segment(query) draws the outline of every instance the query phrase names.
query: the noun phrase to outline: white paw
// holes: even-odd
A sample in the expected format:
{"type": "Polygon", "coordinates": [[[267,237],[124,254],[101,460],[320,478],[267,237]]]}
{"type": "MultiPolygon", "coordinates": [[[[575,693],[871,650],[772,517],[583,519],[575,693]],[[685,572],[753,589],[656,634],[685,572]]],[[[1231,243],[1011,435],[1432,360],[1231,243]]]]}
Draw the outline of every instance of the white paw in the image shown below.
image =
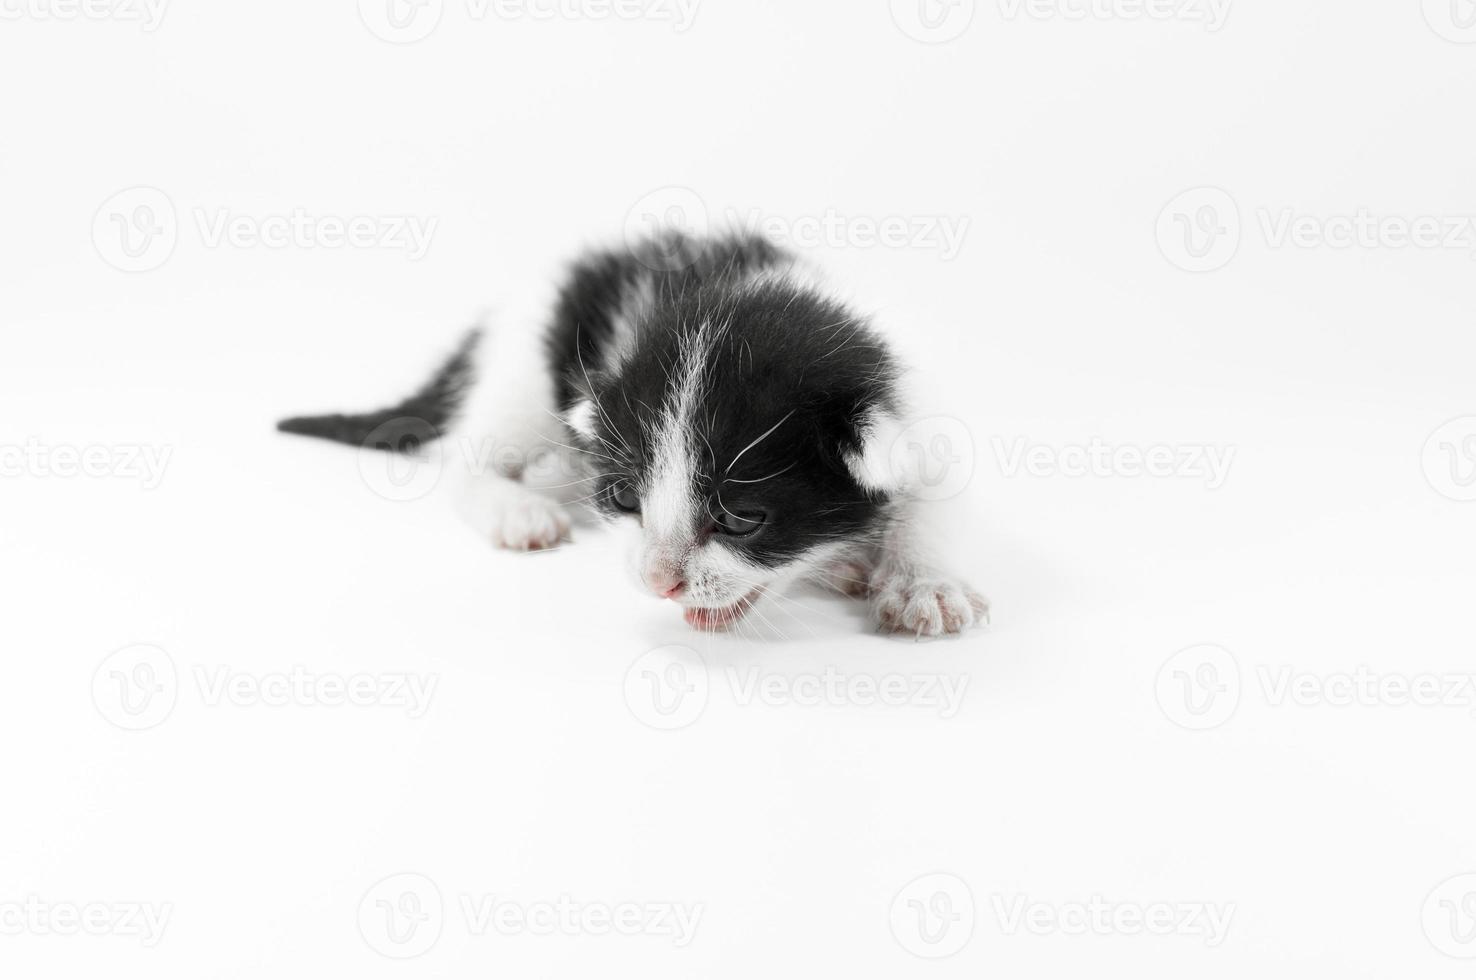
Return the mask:
{"type": "Polygon", "coordinates": [[[871,609],[874,622],[880,631],[931,637],[960,633],[972,627],[989,624],[989,604],[986,598],[962,583],[944,578],[898,576],[874,579],[874,592],[871,609]]]}
{"type": "Polygon", "coordinates": [[[498,501],[494,514],[491,535],[494,544],[505,549],[527,551],[551,548],[563,540],[570,530],[570,518],[560,505],[549,499],[530,493],[523,493],[498,501]]]}

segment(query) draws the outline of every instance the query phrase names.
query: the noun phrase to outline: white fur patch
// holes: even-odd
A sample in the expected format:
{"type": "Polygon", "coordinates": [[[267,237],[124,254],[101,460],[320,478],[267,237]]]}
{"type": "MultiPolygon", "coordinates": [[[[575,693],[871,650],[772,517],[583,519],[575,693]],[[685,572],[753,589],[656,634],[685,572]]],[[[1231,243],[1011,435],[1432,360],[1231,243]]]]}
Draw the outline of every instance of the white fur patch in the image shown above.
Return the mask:
{"type": "Polygon", "coordinates": [[[636,283],[628,287],[619,307],[611,318],[612,336],[601,356],[601,367],[605,370],[616,370],[629,356],[637,346],[638,325],[641,320],[649,315],[656,302],[656,287],[654,274],[648,272],[641,275],[636,283]]]}
{"type": "Polygon", "coordinates": [[[708,328],[705,323],[685,344],[676,374],[674,395],[658,421],[652,442],[653,450],[648,482],[642,499],[643,519],[649,549],[669,552],[689,549],[699,525],[699,503],[693,491],[698,467],[696,429],[697,410],[701,402],[701,383],[708,354],[708,328]]]}
{"type": "Polygon", "coordinates": [[[894,450],[905,429],[900,419],[889,413],[872,411],[861,425],[862,444],[859,452],[849,451],[844,454],[844,460],[851,474],[864,489],[876,493],[895,493],[905,489],[909,482],[905,466],[894,460],[894,450]]]}
{"type": "Polygon", "coordinates": [[[597,411],[592,399],[584,398],[575,403],[566,414],[565,420],[571,429],[587,439],[594,441],[597,437],[596,427],[597,411]]]}

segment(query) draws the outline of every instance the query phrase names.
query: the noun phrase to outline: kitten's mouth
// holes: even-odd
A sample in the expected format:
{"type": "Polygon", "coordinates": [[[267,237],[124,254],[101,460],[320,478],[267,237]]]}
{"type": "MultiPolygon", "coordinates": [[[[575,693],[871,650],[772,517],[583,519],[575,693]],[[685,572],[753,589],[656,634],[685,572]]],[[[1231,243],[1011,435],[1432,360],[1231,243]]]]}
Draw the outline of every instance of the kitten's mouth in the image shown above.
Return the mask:
{"type": "Polygon", "coordinates": [[[713,608],[688,607],[684,609],[684,617],[687,623],[695,629],[706,630],[724,629],[740,620],[750,610],[760,593],[756,590],[729,606],[713,608]]]}

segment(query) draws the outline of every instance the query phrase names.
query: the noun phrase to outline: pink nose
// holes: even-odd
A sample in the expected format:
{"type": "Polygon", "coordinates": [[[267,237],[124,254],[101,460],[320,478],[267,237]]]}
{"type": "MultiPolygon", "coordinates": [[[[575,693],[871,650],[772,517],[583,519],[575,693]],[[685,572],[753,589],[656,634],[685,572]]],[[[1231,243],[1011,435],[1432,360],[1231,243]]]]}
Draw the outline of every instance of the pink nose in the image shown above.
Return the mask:
{"type": "Polygon", "coordinates": [[[674,598],[680,594],[685,586],[684,581],[676,574],[672,572],[649,572],[646,577],[648,587],[658,596],[662,598],[674,598]]]}

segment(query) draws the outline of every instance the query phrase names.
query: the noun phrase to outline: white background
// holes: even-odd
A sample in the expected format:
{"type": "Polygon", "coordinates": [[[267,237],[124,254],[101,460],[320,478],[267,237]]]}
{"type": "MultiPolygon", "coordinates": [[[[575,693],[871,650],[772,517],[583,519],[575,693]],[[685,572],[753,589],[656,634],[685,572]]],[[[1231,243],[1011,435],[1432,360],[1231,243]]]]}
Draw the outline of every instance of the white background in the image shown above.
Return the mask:
{"type": "Polygon", "coordinates": [[[952,6],[929,44],[910,2],[704,0],[685,32],[663,17],[596,19],[588,2],[547,20],[447,2],[432,33],[409,45],[377,38],[352,2],[172,3],[153,27],[25,0],[4,0],[0,37],[0,447],[0,592],[7,637],[0,717],[6,764],[0,827],[0,972],[16,977],[932,975],[942,977],[1468,976],[1472,923],[1474,870],[1471,703],[1314,702],[1359,668],[1395,682],[1471,675],[1473,480],[1472,247],[1399,247],[1398,229],[1340,248],[1299,246],[1274,234],[1282,217],[1462,220],[1476,211],[1470,102],[1476,39],[1441,1],[1234,2],[1223,24],[1151,18],[1127,0],[1076,19],[1002,1],[952,6]],[[972,435],[973,478],[946,506],[957,566],[995,601],[993,630],[927,645],[868,634],[856,603],[803,594],[746,637],[706,639],[629,586],[612,543],[593,530],[549,556],[499,554],[461,527],[436,496],[395,504],[372,491],[352,450],[274,434],[282,414],[375,406],[410,389],[478,311],[539,293],[565,257],[621,233],[667,187],[710,216],[844,217],[846,235],[808,248],[898,341],[921,388],[972,435]],[[701,903],[700,927],[685,948],[664,935],[472,935],[461,897],[530,905],[567,896],[580,903],[701,903]],[[198,217],[292,215],[436,219],[424,258],[389,248],[209,244],[198,217]],[[262,678],[298,667],[319,676],[435,674],[430,709],[209,701],[199,675],[262,678]],[[925,705],[743,703],[732,672],[790,679],[831,671],[864,679],[945,677],[968,687],[953,717],[925,705]],[[1054,460],[1080,446],[1234,448],[1229,477],[1009,474],[1007,448],[1022,439],[1054,460]],[[1234,907],[1225,937],[1013,928],[1000,915],[1022,899],[1069,918],[1074,903],[1234,907]],[[707,666],[705,711],[669,732],[642,722],[640,659],[672,643],[694,648],[707,666]],[[41,934],[3,912],[29,898],[52,905],[168,903],[163,938],[41,934]],[[426,876],[444,901],[439,937],[418,959],[374,931],[380,880],[405,872],[426,876]],[[164,651],[174,707],[153,728],[129,732],[113,683],[136,643],[164,651]],[[177,241],[122,272],[115,215],[132,220],[137,185],[162,192],[177,241]],[[866,221],[969,221],[960,253],[868,243],[866,221]],[[105,476],[65,475],[66,448],[170,452],[155,488],[118,463],[105,476]],[[941,946],[920,941],[912,900],[959,915],[941,946]],[[1276,688],[1288,674],[1314,678],[1300,700],[1276,688]]]}

